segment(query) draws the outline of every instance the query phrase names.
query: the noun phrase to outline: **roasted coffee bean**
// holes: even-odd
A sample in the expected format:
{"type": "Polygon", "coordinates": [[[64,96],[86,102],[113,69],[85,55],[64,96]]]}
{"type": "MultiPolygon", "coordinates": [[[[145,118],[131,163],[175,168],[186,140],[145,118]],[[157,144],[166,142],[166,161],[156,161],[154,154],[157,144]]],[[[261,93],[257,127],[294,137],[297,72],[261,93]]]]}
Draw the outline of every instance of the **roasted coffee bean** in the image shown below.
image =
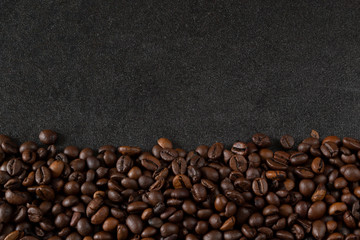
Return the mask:
{"type": "Polygon", "coordinates": [[[179,158],[174,159],[172,162],[171,167],[172,165],[172,170],[175,175],[181,174],[185,174],[187,170],[187,164],[184,158],[179,157],[179,158]]]}
{"type": "MultiPolygon", "coordinates": [[[[161,165],[160,161],[156,158],[155,157],[150,155],[151,154],[144,154],[139,157],[139,158],[141,161],[142,166],[148,170],[152,171],[156,171],[161,165]]],[[[119,171],[119,167],[117,167],[119,172],[125,172],[123,171],[119,171]]],[[[118,162],[117,165],[119,162],[118,160],[118,162]]]]}
{"type": "Polygon", "coordinates": [[[313,235],[315,239],[323,239],[325,237],[326,231],[326,226],[324,222],[325,221],[317,220],[313,222],[312,227],[312,235],[313,235]]]}
{"type": "Polygon", "coordinates": [[[293,137],[289,135],[284,135],[280,138],[280,142],[283,148],[286,149],[290,149],[294,146],[294,142],[295,142],[293,137]]]}
{"type": "Polygon", "coordinates": [[[276,158],[267,158],[266,160],[266,164],[270,169],[277,170],[287,170],[288,166],[287,160],[279,158],[275,159],[276,158]]]}
{"type": "Polygon", "coordinates": [[[308,159],[308,155],[306,153],[300,152],[297,152],[293,153],[290,157],[290,161],[293,166],[297,166],[302,165],[306,163],[308,159]]]}
{"type": "Polygon", "coordinates": [[[230,168],[235,171],[239,171],[243,173],[247,170],[247,167],[248,163],[244,156],[237,154],[235,155],[234,155],[230,158],[229,163],[230,168]]]}
{"type": "Polygon", "coordinates": [[[216,143],[214,144],[209,148],[208,153],[208,157],[211,159],[216,159],[220,157],[223,151],[224,147],[225,146],[221,143],[216,143]]]}
{"type": "Polygon", "coordinates": [[[133,162],[131,158],[127,155],[123,155],[117,160],[116,167],[117,171],[121,173],[124,173],[129,171],[133,165],[133,162]]]}
{"type": "Polygon", "coordinates": [[[247,144],[243,142],[238,142],[234,143],[231,149],[231,153],[232,152],[238,155],[246,155],[248,152],[247,144]]]}
{"type": "Polygon", "coordinates": [[[348,148],[352,150],[354,150],[359,151],[360,149],[360,141],[357,139],[352,138],[348,137],[344,137],[342,141],[343,145],[348,148]]]}
{"type": "Polygon", "coordinates": [[[360,181],[360,171],[357,167],[357,166],[352,164],[349,164],[342,166],[340,169],[341,174],[346,178],[346,180],[353,182],[360,181]]]}
{"type": "Polygon", "coordinates": [[[178,157],[178,152],[176,150],[169,148],[164,148],[160,151],[160,155],[163,160],[167,161],[171,161],[178,157]]]}
{"type": "Polygon", "coordinates": [[[310,207],[308,211],[308,217],[310,220],[314,220],[322,218],[325,215],[326,211],[326,206],[325,202],[321,201],[316,201],[318,202],[314,202],[310,207]]]}
{"type": "Polygon", "coordinates": [[[143,229],[143,223],[140,217],[136,215],[129,215],[126,219],[126,224],[128,228],[129,228],[132,233],[137,234],[141,234],[141,233],[143,229]]]}
{"type": "Polygon", "coordinates": [[[14,142],[9,139],[4,139],[1,144],[1,147],[4,152],[10,154],[14,154],[18,153],[18,146],[14,142]]]}
{"type": "Polygon", "coordinates": [[[51,180],[51,171],[46,166],[42,166],[36,170],[35,175],[35,180],[39,185],[43,185],[48,184],[51,180]]]}
{"type": "Polygon", "coordinates": [[[50,145],[55,143],[58,137],[56,132],[53,131],[49,129],[45,129],[40,132],[39,137],[40,142],[44,144],[50,145]]]}
{"type": "Polygon", "coordinates": [[[328,158],[332,158],[337,156],[339,151],[338,146],[333,142],[326,142],[321,145],[320,149],[323,155],[328,158]]]}
{"type": "Polygon", "coordinates": [[[260,133],[257,133],[252,136],[252,140],[257,146],[262,147],[269,147],[271,143],[270,140],[270,138],[264,134],[260,133]]]}
{"type": "Polygon", "coordinates": [[[23,166],[22,167],[22,163],[20,159],[16,158],[12,158],[12,159],[8,161],[6,168],[9,175],[12,176],[18,175],[21,171],[23,166]]]}
{"type": "Polygon", "coordinates": [[[5,198],[8,203],[15,205],[21,205],[27,203],[30,199],[30,194],[27,192],[23,192],[15,190],[13,190],[8,189],[5,193],[5,198]]]}
{"type": "Polygon", "coordinates": [[[254,193],[258,196],[263,196],[267,194],[268,190],[268,186],[267,182],[265,178],[257,178],[253,180],[252,185],[252,189],[254,193]]]}

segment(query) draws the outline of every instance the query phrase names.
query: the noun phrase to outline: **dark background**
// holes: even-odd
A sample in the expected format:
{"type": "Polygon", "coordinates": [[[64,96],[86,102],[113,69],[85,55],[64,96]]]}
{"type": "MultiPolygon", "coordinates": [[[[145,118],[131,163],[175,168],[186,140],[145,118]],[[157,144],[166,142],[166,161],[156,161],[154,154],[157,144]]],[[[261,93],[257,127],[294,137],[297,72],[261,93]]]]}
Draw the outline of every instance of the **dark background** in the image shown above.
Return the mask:
{"type": "Polygon", "coordinates": [[[192,0],[166,1],[95,1],[91,0],[53,1],[30,1],[0,0],[0,132],[14,137],[19,141],[36,139],[41,129],[50,128],[60,133],[60,145],[70,144],[95,147],[105,144],[124,145],[136,145],[149,149],[159,137],[168,137],[178,146],[189,150],[201,143],[208,144],[219,141],[229,144],[236,140],[248,140],[254,132],[263,132],[275,139],[286,133],[293,135],[298,140],[309,135],[312,129],[317,129],[321,136],[333,134],[344,136],[360,137],[358,125],[360,113],[359,89],[360,85],[360,5],[358,1],[221,1],[217,0],[197,1],[192,0]]]}

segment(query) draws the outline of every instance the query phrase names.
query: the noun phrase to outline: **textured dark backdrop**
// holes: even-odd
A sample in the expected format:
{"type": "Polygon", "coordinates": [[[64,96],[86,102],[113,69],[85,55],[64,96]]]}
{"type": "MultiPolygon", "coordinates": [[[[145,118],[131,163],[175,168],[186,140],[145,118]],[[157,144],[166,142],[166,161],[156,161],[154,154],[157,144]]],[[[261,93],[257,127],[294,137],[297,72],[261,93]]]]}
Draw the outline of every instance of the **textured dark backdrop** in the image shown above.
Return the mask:
{"type": "Polygon", "coordinates": [[[298,139],[308,135],[312,129],[318,130],[321,135],[334,134],[360,137],[359,127],[360,105],[359,97],[360,53],[360,6],[358,1],[221,1],[217,0],[199,1],[188,0],[170,1],[97,1],[92,0],[52,1],[32,1],[0,0],[0,132],[11,135],[18,140],[36,139],[40,129],[51,128],[61,133],[60,145],[71,144],[95,147],[107,143],[117,145],[137,145],[149,149],[158,137],[164,136],[172,139],[175,145],[190,149],[201,143],[210,144],[215,141],[221,141],[227,144],[240,139],[247,140],[255,132],[265,132],[276,140],[284,133],[292,134],[298,139]]]}

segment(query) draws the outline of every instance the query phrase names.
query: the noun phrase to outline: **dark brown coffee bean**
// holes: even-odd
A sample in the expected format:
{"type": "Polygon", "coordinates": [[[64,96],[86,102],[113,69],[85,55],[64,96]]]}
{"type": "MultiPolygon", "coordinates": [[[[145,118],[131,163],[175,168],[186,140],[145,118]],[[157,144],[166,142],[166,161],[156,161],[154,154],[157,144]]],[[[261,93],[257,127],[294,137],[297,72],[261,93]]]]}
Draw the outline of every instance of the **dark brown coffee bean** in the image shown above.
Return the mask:
{"type": "Polygon", "coordinates": [[[261,133],[257,133],[252,136],[252,140],[257,146],[262,147],[269,147],[271,143],[270,138],[266,135],[261,133]]]}
{"type": "Polygon", "coordinates": [[[175,159],[174,159],[171,164],[173,173],[176,175],[181,174],[185,174],[187,170],[187,164],[184,158],[179,157],[175,159]]]}
{"type": "Polygon", "coordinates": [[[42,130],[39,135],[39,139],[41,143],[49,145],[54,144],[56,142],[58,135],[57,137],[57,133],[49,129],[44,129],[46,130],[42,130]]]}
{"type": "Polygon", "coordinates": [[[158,145],[162,148],[171,148],[169,149],[173,148],[173,144],[172,143],[169,139],[165,138],[159,138],[157,141],[158,145]]]}
{"type": "Polygon", "coordinates": [[[230,168],[235,171],[239,171],[243,173],[247,170],[247,167],[248,163],[244,156],[236,154],[237,155],[234,155],[230,158],[229,163],[230,168]]]}
{"type": "Polygon", "coordinates": [[[29,220],[32,222],[38,223],[39,222],[42,220],[43,214],[41,210],[39,208],[35,206],[32,206],[28,208],[27,212],[29,220]]]}
{"type": "Polygon", "coordinates": [[[79,149],[75,146],[67,146],[66,148],[65,146],[64,153],[64,154],[71,158],[75,158],[78,157],[79,153],[79,149]]]}
{"type": "Polygon", "coordinates": [[[280,239],[287,240],[292,240],[294,239],[293,235],[289,232],[284,230],[280,230],[276,232],[276,237],[280,239]]]}
{"type": "MultiPolygon", "coordinates": [[[[118,147],[117,151],[123,155],[127,155],[130,156],[139,155],[141,152],[141,148],[132,146],[122,146],[118,147]]],[[[110,149],[106,149],[107,150],[111,150],[109,151],[115,152],[115,147],[113,151],[110,149]]],[[[101,152],[100,150],[99,148],[99,152],[101,152]]],[[[104,152],[105,150],[105,149],[103,150],[104,152]]]]}
{"type": "Polygon", "coordinates": [[[250,239],[254,238],[256,234],[256,230],[255,228],[251,228],[249,225],[245,224],[243,226],[242,224],[241,231],[245,237],[248,237],[246,238],[250,239]]]}
{"type": "Polygon", "coordinates": [[[22,163],[20,159],[16,158],[12,158],[7,164],[7,171],[10,176],[14,176],[19,174],[22,170],[22,163]]]}
{"type": "Polygon", "coordinates": [[[325,142],[325,143],[321,145],[320,149],[323,155],[328,158],[332,158],[337,156],[339,151],[338,146],[333,142],[325,142]]]}
{"type": "Polygon", "coordinates": [[[247,144],[243,142],[238,142],[234,143],[231,149],[231,153],[232,152],[238,155],[247,155],[248,151],[247,144]]]}
{"type": "Polygon", "coordinates": [[[318,202],[314,202],[310,207],[308,211],[308,218],[311,220],[316,220],[321,218],[325,215],[326,211],[326,206],[325,202],[321,201],[316,201],[318,202]]]}
{"type": "Polygon", "coordinates": [[[311,198],[311,199],[313,202],[320,201],[324,199],[326,194],[326,188],[324,184],[320,183],[317,187],[314,193],[311,198]]]}
{"type": "Polygon", "coordinates": [[[268,190],[268,186],[267,182],[265,178],[257,178],[253,180],[252,185],[252,189],[254,193],[258,196],[263,196],[267,194],[268,190]]]}
{"type": "Polygon", "coordinates": [[[39,185],[43,185],[48,184],[51,180],[51,172],[48,167],[42,166],[36,170],[35,175],[35,180],[39,185]]]}
{"type": "Polygon", "coordinates": [[[303,196],[307,197],[312,195],[315,189],[315,185],[314,181],[313,181],[309,179],[302,179],[299,184],[299,191],[303,196]]]}
{"type": "Polygon", "coordinates": [[[360,181],[360,170],[356,167],[357,166],[352,164],[349,164],[342,166],[340,169],[341,174],[346,178],[346,180],[353,182],[360,181]]]}
{"type": "Polygon", "coordinates": [[[36,195],[43,200],[48,201],[52,201],[55,197],[55,193],[53,189],[49,186],[45,185],[41,185],[37,187],[36,188],[36,195]]]}
{"type": "Polygon", "coordinates": [[[294,138],[292,136],[288,135],[284,135],[280,138],[280,142],[283,148],[287,149],[291,149],[294,145],[294,138]]]}
{"type": "Polygon", "coordinates": [[[106,206],[101,206],[103,207],[99,208],[97,212],[93,215],[92,215],[91,219],[91,223],[96,225],[101,224],[103,223],[108,216],[109,212],[109,208],[106,206]]]}
{"type": "Polygon", "coordinates": [[[278,159],[273,158],[269,158],[267,159],[266,160],[266,164],[270,169],[277,170],[287,170],[288,166],[288,164],[286,160],[285,159],[277,158],[278,159]]]}
{"type": "Polygon", "coordinates": [[[10,154],[14,154],[18,153],[18,146],[14,142],[9,139],[5,139],[1,144],[1,147],[4,152],[10,154]]]}
{"type": "Polygon", "coordinates": [[[142,154],[139,158],[141,161],[142,166],[148,170],[153,171],[155,171],[160,168],[161,164],[159,160],[151,155],[149,154],[142,154]]]}
{"type": "Polygon", "coordinates": [[[352,138],[348,137],[344,137],[342,141],[343,145],[348,148],[352,150],[354,150],[359,151],[360,149],[360,141],[357,139],[352,138]]]}
{"type": "Polygon", "coordinates": [[[164,148],[160,151],[160,155],[163,160],[167,161],[171,161],[178,157],[178,152],[176,150],[169,148],[164,148]]]}
{"type": "Polygon", "coordinates": [[[297,153],[293,153],[290,157],[290,161],[293,166],[297,166],[302,165],[306,163],[308,159],[308,155],[306,153],[300,152],[295,152],[297,153]]]}
{"type": "Polygon", "coordinates": [[[13,190],[7,189],[5,193],[5,198],[8,203],[15,205],[21,205],[26,203],[31,200],[30,195],[28,192],[23,192],[15,190],[13,190]]]}
{"type": "MultiPolygon", "coordinates": [[[[133,161],[132,160],[129,156],[125,155],[119,158],[116,164],[116,168],[118,172],[122,173],[126,173],[127,172],[131,169],[133,165],[133,161]]],[[[158,161],[157,158],[156,160],[158,161]]]]}
{"type": "Polygon", "coordinates": [[[55,160],[49,167],[49,171],[50,170],[53,177],[55,178],[59,177],[62,173],[65,166],[63,161],[59,160],[55,160]]]}
{"type": "Polygon", "coordinates": [[[308,168],[304,167],[297,167],[294,169],[294,173],[301,178],[309,178],[309,179],[314,177],[314,173],[308,168]]]}
{"type": "Polygon", "coordinates": [[[325,165],[323,160],[319,157],[318,157],[314,159],[313,160],[311,166],[311,170],[312,168],[313,172],[318,174],[323,173],[325,169],[325,165]]]}
{"type": "Polygon", "coordinates": [[[216,230],[212,230],[210,231],[206,234],[203,236],[203,240],[210,240],[217,239],[222,240],[222,233],[220,231],[216,230]]]}
{"type": "Polygon", "coordinates": [[[315,239],[323,239],[325,237],[326,231],[326,226],[324,222],[325,221],[317,220],[313,222],[312,227],[312,235],[313,235],[315,239]]]}
{"type": "Polygon", "coordinates": [[[140,217],[136,215],[129,215],[126,219],[126,224],[128,228],[129,228],[132,233],[137,234],[141,234],[141,233],[143,229],[143,223],[140,217]]]}
{"type": "Polygon", "coordinates": [[[224,145],[221,143],[217,143],[213,144],[209,149],[208,152],[208,157],[211,159],[216,159],[220,157],[224,148],[224,145]]]}
{"type": "Polygon", "coordinates": [[[345,203],[341,202],[338,202],[334,203],[330,206],[328,212],[329,210],[329,215],[338,215],[344,213],[347,209],[347,207],[345,203]]]}

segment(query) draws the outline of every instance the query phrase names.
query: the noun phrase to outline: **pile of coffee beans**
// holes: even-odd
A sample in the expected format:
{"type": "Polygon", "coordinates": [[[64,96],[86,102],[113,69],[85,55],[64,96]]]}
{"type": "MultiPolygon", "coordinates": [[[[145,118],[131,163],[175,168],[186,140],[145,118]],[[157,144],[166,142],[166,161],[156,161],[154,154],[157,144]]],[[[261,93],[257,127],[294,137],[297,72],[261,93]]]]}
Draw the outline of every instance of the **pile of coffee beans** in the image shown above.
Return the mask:
{"type": "Polygon", "coordinates": [[[8,136],[0,135],[0,181],[1,185],[0,208],[0,240],[30,240],[41,239],[58,240],[62,239],[71,240],[140,239],[149,240],[156,239],[171,240],[184,239],[188,240],[283,239],[310,239],[349,240],[360,239],[360,141],[355,138],[331,136],[321,139],[315,130],[296,147],[293,137],[284,134],[278,142],[259,132],[251,137],[251,141],[236,141],[228,150],[219,141],[210,146],[201,145],[189,152],[179,148],[174,148],[172,142],[165,138],[160,138],[150,152],[144,152],[138,147],[105,145],[96,150],[88,148],[81,149],[69,145],[59,152],[55,145],[57,134],[50,130],[42,130],[39,136],[39,144],[29,140],[19,145],[8,136]]]}

